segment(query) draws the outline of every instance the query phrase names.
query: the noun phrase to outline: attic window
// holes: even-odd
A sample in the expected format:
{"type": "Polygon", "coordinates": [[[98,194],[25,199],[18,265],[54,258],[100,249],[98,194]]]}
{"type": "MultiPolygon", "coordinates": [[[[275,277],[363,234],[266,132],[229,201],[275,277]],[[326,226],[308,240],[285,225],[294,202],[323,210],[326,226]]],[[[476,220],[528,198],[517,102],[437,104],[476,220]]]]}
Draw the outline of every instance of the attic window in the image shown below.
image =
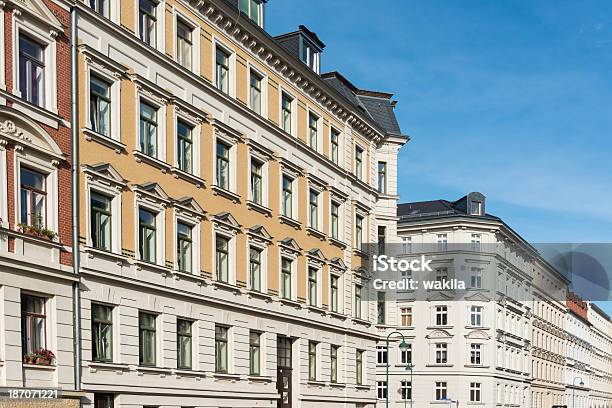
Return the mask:
{"type": "Polygon", "coordinates": [[[471,204],[471,210],[470,214],[473,215],[482,215],[482,202],[478,201],[472,201],[471,204]]]}
{"type": "Polygon", "coordinates": [[[263,27],[263,0],[239,0],[239,10],[245,14],[256,24],[261,27],[263,27]]]}
{"type": "Polygon", "coordinates": [[[302,38],[301,53],[301,60],[310,68],[317,73],[319,73],[319,54],[315,47],[306,39],[302,38]]]}

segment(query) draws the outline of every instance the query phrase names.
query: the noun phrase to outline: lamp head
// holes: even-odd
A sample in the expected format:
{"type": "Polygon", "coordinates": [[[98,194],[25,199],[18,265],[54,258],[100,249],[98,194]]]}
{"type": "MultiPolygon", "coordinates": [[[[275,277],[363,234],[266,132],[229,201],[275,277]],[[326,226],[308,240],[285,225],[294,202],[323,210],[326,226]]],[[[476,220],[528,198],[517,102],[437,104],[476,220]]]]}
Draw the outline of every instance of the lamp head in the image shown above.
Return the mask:
{"type": "Polygon", "coordinates": [[[403,340],[402,341],[399,345],[399,347],[401,351],[405,351],[409,349],[410,346],[403,340]]]}

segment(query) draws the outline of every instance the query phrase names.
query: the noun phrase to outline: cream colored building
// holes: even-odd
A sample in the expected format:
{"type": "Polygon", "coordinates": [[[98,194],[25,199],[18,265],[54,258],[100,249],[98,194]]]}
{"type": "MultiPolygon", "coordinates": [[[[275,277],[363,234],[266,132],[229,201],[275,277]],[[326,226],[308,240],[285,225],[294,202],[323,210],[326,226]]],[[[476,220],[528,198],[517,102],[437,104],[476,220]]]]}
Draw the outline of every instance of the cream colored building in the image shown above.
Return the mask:
{"type": "Polygon", "coordinates": [[[590,324],[590,338],[591,350],[589,363],[591,369],[589,381],[589,385],[588,408],[607,408],[612,407],[612,322],[609,316],[594,303],[590,303],[588,310],[588,320],[590,324]]]}
{"type": "Polygon", "coordinates": [[[80,215],[83,336],[83,388],[87,393],[86,406],[107,407],[372,407],[375,402],[375,308],[365,270],[369,242],[376,242],[379,226],[388,226],[387,235],[393,236],[397,151],[406,141],[394,118],[391,94],[360,90],[338,73],[319,74],[324,44],[306,28],[273,39],[262,28],[263,2],[183,1],[114,0],[109,3],[78,4],[79,90],[80,215]]]}

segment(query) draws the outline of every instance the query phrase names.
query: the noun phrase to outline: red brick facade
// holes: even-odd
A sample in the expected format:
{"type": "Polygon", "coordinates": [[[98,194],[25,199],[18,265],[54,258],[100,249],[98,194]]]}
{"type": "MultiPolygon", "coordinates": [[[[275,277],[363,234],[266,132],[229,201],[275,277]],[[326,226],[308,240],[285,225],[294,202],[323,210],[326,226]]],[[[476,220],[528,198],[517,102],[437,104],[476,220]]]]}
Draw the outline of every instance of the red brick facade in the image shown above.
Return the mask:
{"type": "Polygon", "coordinates": [[[567,306],[572,312],[586,321],[588,321],[588,303],[580,298],[575,292],[568,291],[568,297],[566,301],[567,306]]]}

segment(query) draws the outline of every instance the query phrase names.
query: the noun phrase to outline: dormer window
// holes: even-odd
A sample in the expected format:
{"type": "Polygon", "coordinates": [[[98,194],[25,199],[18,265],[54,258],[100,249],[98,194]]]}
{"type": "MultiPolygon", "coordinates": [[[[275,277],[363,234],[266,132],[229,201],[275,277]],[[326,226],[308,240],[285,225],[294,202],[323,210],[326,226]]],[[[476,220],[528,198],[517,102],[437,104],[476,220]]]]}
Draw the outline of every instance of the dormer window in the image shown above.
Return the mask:
{"type": "Polygon", "coordinates": [[[254,23],[263,28],[263,0],[239,0],[239,7],[240,11],[247,15],[254,23]]]}
{"type": "Polygon", "coordinates": [[[301,60],[310,68],[317,73],[319,73],[319,53],[317,49],[306,39],[302,38],[302,43],[301,60]]]}
{"type": "Polygon", "coordinates": [[[472,201],[471,204],[471,215],[482,215],[482,202],[478,201],[472,201]]]}

